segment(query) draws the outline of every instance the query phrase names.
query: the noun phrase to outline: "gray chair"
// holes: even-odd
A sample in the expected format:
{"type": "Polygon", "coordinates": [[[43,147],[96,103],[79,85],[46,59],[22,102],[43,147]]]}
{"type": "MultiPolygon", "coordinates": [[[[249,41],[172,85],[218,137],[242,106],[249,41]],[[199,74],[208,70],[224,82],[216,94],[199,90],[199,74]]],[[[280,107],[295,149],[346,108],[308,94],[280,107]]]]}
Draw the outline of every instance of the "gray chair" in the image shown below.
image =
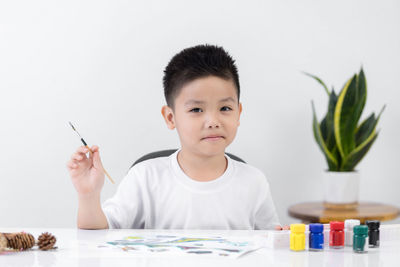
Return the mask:
{"type": "MultiPolygon", "coordinates": [[[[171,155],[177,151],[177,149],[170,149],[166,150],[162,150],[149,153],[141,157],[133,163],[133,164],[130,168],[143,161],[150,159],[161,157],[167,157],[171,155]]],[[[241,162],[246,163],[245,161],[238,157],[232,154],[228,153],[226,153],[228,156],[234,160],[241,162]]]]}

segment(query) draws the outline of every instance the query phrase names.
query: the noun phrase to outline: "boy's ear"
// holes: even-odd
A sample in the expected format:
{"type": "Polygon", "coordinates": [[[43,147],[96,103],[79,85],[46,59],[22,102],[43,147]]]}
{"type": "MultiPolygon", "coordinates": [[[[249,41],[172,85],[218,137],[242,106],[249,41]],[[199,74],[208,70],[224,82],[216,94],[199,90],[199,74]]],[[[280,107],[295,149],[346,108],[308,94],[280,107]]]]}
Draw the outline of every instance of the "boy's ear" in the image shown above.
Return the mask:
{"type": "Polygon", "coordinates": [[[238,126],[240,125],[240,118],[242,111],[242,103],[239,103],[239,113],[238,126]]]}
{"type": "Polygon", "coordinates": [[[163,116],[168,128],[172,130],[175,128],[174,114],[172,109],[168,106],[166,105],[164,106],[163,106],[161,110],[162,116],[163,116]]]}

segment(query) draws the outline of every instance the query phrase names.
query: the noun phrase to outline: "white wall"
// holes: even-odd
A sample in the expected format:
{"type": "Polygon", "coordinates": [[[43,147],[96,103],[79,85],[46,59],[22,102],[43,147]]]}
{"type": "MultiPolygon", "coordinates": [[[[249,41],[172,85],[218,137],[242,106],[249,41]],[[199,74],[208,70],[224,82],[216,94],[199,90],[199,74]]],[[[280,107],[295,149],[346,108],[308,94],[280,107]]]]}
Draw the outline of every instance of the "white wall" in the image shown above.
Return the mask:
{"type": "MultiPolygon", "coordinates": [[[[160,114],[160,108],[164,103],[161,79],[164,67],[175,53],[188,46],[206,43],[222,45],[236,58],[242,86],[242,101],[244,109],[237,138],[227,150],[238,155],[268,175],[281,221],[286,224],[296,221],[286,215],[288,206],[301,201],[322,200],[320,173],[326,168],[326,163],[313,138],[311,128],[311,99],[314,99],[320,117],[325,113],[327,98],[321,86],[299,72],[304,70],[321,76],[328,84],[340,87],[362,65],[365,70],[369,87],[365,116],[387,104],[379,126],[381,130],[379,138],[358,168],[362,172],[361,199],[400,205],[399,189],[400,109],[399,101],[400,67],[400,1],[213,1],[93,1],[1,1],[0,7],[0,227],[75,227],[77,199],[65,166],[67,161],[80,142],[66,122],[70,119],[89,143],[99,145],[105,167],[116,181],[120,182],[132,162],[145,153],[159,149],[178,147],[177,133],[167,129],[160,114]]],[[[106,181],[102,196],[104,200],[113,195],[117,187],[106,181]]]]}

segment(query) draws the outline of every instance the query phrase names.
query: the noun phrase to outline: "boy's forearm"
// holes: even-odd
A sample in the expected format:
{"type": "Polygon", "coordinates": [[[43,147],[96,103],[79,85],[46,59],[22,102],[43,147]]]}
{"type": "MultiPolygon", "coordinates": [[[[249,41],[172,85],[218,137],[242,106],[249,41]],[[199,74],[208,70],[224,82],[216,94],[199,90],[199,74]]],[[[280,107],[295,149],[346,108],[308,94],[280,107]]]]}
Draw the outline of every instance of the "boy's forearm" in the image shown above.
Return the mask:
{"type": "Polygon", "coordinates": [[[78,228],[83,229],[107,229],[109,228],[107,220],[105,215],[101,207],[100,200],[100,195],[96,196],[90,197],[83,197],[79,196],[78,199],[79,203],[78,212],[78,217],[77,224],[78,228]]]}

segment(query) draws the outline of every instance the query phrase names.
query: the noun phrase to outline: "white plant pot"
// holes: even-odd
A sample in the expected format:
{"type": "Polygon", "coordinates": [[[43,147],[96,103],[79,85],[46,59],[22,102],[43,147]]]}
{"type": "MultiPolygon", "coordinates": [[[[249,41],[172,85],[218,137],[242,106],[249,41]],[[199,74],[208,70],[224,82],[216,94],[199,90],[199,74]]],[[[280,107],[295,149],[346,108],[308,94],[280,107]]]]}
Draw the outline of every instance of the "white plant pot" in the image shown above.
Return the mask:
{"type": "Polygon", "coordinates": [[[325,171],[323,175],[324,202],[329,205],[344,205],[342,206],[351,205],[357,205],[359,198],[359,190],[360,176],[358,172],[335,172],[325,171]]]}

